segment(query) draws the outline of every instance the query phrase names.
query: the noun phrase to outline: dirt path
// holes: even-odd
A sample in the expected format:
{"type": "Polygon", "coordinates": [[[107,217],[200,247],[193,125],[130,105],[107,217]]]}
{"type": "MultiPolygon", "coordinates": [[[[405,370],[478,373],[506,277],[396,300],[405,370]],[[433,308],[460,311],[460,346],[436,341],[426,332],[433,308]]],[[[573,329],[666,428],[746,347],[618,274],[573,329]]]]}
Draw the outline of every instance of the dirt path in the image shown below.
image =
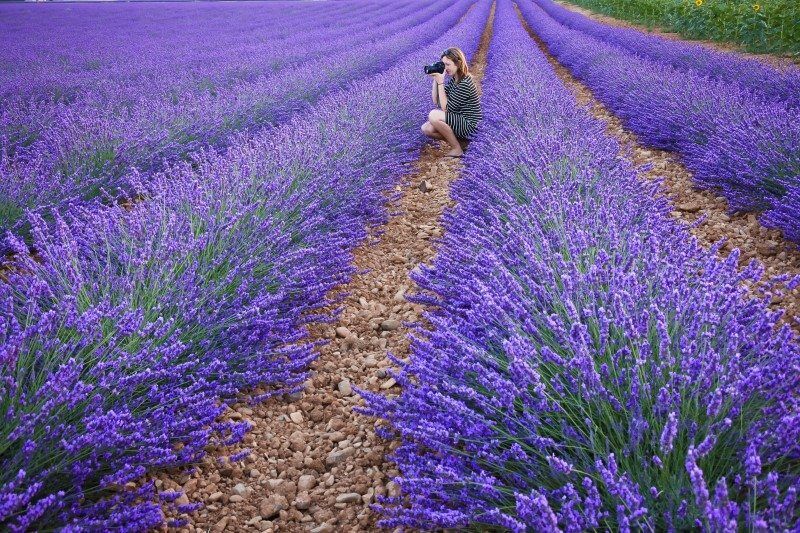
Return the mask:
{"type": "MultiPolygon", "coordinates": [[[[321,347],[305,390],[292,398],[272,399],[260,405],[236,404],[227,414],[227,418],[248,420],[255,426],[238,447],[213,449],[191,475],[161,475],[156,479],[160,489],[184,490],[187,495],[179,503],[202,501],[206,506],[192,514],[167,517],[187,519],[188,523],[181,531],[375,531],[378,517],[367,507],[380,494],[394,494],[397,488],[389,479],[399,473],[384,458],[394,445],[375,436],[375,422],[352,411],[364,401],[352,392],[353,386],[397,395],[397,387],[386,371],[391,366],[388,353],[406,359],[409,345],[404,323],[419,320],[424,307],[406,301],[403,294],[414,289],[408,274],[418,265],[434,258],[436,239],[441,236],[440,216],[450,203],[449,184],[460,174],[461,160],[443,157],[447,149],[426,145],[415,163],[415,171],[396,188],[401,197],[388,206],[393,215],[387,224],[372,231],[368,240],[355,251],[355,263],[360,273],[335,293],[349,293],[341,303],[342,312],[335,324],[319,324],[310,328],[311,338],[332,341],[321,347]],[[242,462],[230,464],[223,459],[249,447],[253,452],[242,462]]],[[[482,79],[494,15],[493,9],[471,68],[476,81],[482,79]]]]}
{"type": "MultiPolygon", "coordinates": [[[[652,169],[639,175],[649,180],[664,179],[662,192],[672,200],[675,210],[670,214],[688,225],[694,224],[704,215],[706,219],[691,229],[691,233],[698,238],[699,243],[707,248],[722,238],[728,239],[720,255],[726,257],[735,247],[741,250],[740,267],[755,258],[764,264],[767,275],[800,274],[800,251],[797,245],[782,238],[780,231],[763,228],[753,213],[747,214],[728,215],[727,201],[713,192],[695,188],[691,174],[681,162],[676,154],[643,146],[638,141],[636,135],[624,128],[620,119],[595,98],[589,89],[579,81],[549,53],[546,46],[530,28],[517,9],[517,14],[525,28],[554,67],[557,74],[564,84],[573,91],[579,104],[587,106],[593,115],[607,123],[607,134],[618,140],[621,146],[620,156],[628,159],[636,165],[652,164],[652,169]]],[[[773,308],[779,306],[786,310],[788,317],[800,317],[800,288],[773,299],[773,308]]],[[[800,334],[800,319],[795,319],[792,325],[800,334]]]]}
{"type": "Polygon", "coordinates": [[[575,5],[563,0],[554,0],[557,4],[571,11],[579,13],[591,19],[613,26],[623,28],[631,28],[670,40],[677,41],[683,41],[701,45],[716,51],[735,53],[744,57],[761,61],[779,69],[800,65],[800,57],[784,56],[769,54],[757,54],[744,51],[742,47],[732,43],[707,40],[689,39],[675,32],[670,32],[658,27],[649,28],[646,26],[615,18],[595,12],[583,7],[575,5]]]}

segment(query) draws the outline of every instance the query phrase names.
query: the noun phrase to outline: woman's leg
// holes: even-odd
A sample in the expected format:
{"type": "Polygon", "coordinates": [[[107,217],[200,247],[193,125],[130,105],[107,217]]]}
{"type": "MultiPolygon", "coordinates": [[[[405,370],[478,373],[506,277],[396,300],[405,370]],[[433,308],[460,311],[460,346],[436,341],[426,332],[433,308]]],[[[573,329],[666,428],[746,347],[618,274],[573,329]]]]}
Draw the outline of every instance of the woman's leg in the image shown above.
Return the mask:
{"type": "Polygon", "coordinates": [[[445,113],[441,109],[435,108],[429,112],[428,121],[422,126],[422,130],[424,134],[431,138],[439,140],[446,140],[435,128],[432,123],[440,118],[444,121],[445,113]]]}
{"type": "Polygon", "coordinates": [[[429,121],[437,132],[453,148],[447,155],[458,156],[463,155],[463,151],[460,144],[450,126],[446,124],[445,119],[446,117],[445,112],[439,109],[434,109],[429,114],[429,121]]]}
{"type": "Polygon", "coordinates": [[[426,121],[421,127],[421,131],[427,136],[434,139],[439,140],[445,140],[436,130],[431,123],[426,121]]]}

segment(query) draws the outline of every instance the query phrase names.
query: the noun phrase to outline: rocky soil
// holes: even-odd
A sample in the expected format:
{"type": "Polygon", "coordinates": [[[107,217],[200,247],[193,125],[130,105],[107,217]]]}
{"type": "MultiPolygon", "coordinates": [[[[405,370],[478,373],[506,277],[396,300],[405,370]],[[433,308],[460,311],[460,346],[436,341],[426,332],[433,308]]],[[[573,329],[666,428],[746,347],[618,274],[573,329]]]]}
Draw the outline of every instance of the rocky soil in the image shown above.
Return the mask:
{"type": "MultiPolygon", "coordinates": [[[[316,533],[339,531],[375,531],[378,518],[368,507],[378,496],[398,493],[398,486],[390,480],[399,473],[385,457],[395,445],[374,435],[377,422],[352,411],[364,401],[354,393],[354,387],[398,395],[398,386],[388,374],[391,364],[388,354],[407,359],[409,343],[407,323],[422,319],[423,306],[406,301],[405,294],[415,292],[408,273],[434,258],[437,239],[443,234],[439,218],[450,203],[449,184],[460,175],[461,160],[445,157],[447,146],[425,145],[411,173],[395,188],[400,197],[388,205],[392,216],[386,225],[372,230],[369,239],[354,251],[354,262],[359,271],[348,284],[336,290],[331,298],[344,297],[337,306],[341,311],[335,324],[317,324],[308,328],[312,341],[324,341],[303,392],[287,397],[275,398],[251,407],[244,397],[225,414],[228,419],[249,421],[254,427],[239,446],[212,449],[191,474],[163,473],[154,478],[160,490],[181,490],[186,493],[177,503],[201,502],[205,505],[196,512],[175,516],[175,511],[165,508],[167,518],[183,518],[189,523],[180,531],[310,531],[316,533]],[[242,461],[230,464],[227,458],[247,448],[253,451],[242,461]]],[[[478,82],[483,76],[494,13],[493,9],[478,51],[471,64],[472,74],[478,82]]]]}

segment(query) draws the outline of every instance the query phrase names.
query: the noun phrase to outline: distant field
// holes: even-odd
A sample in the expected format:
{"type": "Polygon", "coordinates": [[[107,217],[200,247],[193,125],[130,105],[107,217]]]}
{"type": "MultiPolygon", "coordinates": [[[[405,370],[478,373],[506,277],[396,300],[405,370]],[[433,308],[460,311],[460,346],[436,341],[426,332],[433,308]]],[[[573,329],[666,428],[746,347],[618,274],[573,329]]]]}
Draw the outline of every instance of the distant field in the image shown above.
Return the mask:
{"type": "Polygon", "coordinates": [[[735,43],[752,52],[763,52],[800,55],[800,4],[794,0],[597,0],[568,0],[573,4],[594,10],[598,12],[629,21],[650,26],[659,26],[691,39],[705,39],[735,43]]]}

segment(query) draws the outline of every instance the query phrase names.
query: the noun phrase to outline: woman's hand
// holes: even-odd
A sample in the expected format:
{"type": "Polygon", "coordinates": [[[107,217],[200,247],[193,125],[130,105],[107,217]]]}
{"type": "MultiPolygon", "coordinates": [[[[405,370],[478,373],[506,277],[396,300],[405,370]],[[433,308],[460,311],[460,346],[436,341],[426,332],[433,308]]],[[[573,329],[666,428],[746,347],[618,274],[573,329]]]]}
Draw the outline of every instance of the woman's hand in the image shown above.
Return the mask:
{"type": "Polygon", "coordinates": [[[429,75],[433,76],[433,77],[437,83],[443,83],[443,74],[441,73],[432,73],[429,75]]]}

